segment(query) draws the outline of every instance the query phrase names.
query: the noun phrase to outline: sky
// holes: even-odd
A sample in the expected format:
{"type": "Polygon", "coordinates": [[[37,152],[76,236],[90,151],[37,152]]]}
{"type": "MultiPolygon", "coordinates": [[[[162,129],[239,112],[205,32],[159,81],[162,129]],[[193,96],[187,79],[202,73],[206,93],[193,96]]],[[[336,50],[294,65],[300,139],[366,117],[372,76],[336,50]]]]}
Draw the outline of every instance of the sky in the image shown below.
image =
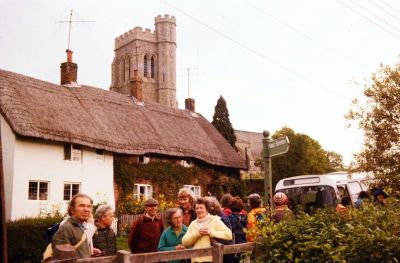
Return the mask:
{"type": "Polygon", "coordinates": [[[78,65],[78,83],[109,89],[111,82],[111,65],[114,55],[114,39],[137,26],[154,30],[154,18],[161,13],[176,16],[177,26],[177,97],[179,108],[184,108],[184,99],[190,94],[196,101],[196,110],[211,121],[216,103],[221,94],[226,100],[231,122],[235,129],[257,132],[267,130],[272,133],[286,126],[297,132],[306,134],[318,141],[325,150],[334,151],[342,155],[346,165],[350,162],[354,153],[361,150],[363,139],[362,132],[355,126],[348,128],[344,116],[350,109],[352,99],[362,97],[363,85],[379,67],[380,63],[391,66],[398,62],[400,49],[400,2],[393,0],[300,0],[296,1],[282,0],[206,0],[198,1],[176,0],[163,1],[113,0],[0,0],[0,68],[58,84],[60,80],[60,64],[66,60],[65,50],[68,46],[68,23],[60,22],[69,20],[70,10],[74,10],[72,20],[85,21],[72,23],[70,47],[74,52],[74,60],[78,65]],[[187,72],[190,68],[189,83],[187,72]]]}

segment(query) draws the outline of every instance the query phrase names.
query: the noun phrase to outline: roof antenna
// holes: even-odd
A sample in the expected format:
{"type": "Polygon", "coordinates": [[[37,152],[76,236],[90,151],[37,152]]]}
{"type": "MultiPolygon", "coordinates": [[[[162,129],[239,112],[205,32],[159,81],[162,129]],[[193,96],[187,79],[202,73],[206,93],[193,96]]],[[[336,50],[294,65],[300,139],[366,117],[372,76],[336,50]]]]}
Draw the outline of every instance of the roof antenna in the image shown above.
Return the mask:
{"type": "Polygon", "coordinates": [[[70,15],[69,20],[67,20],[55,21],[58,23],[69,23],[68,39],[68,43],[67,50],[70,50],[70,45],[71,33],[72,23],[81,23],[94,22],[96,21],[82,20],[72,20],[73,12],[72,8],[70,11],[70,15]]]}
{"type": "MultiPolygon", "coordinates": [[[[188,66],[187,71],[187,80],[188,86],[187,84],[188,90],[188,98],[190,98],[190,78],[191,74],[190,71],[191,69],[193,70],[197,70],[198,68],[189,68],[188,66]]],[[[193,76],[193,73],[192,74],[193,76]]]]}

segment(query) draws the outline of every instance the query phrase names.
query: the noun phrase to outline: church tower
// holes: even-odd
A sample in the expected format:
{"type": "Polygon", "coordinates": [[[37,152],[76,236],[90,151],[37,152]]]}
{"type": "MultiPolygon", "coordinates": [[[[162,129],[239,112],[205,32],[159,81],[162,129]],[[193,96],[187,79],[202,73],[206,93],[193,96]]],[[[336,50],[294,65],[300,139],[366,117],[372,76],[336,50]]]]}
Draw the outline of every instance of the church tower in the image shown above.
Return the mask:
{"type": "Polygon", "coordinates": [[[126,94],[131,94],[133,87],[133,73],[136,69],[142,80],[142,97],[144,102],[149,101],[156,102],[169,107],[177,108],[176,89],[176,20],[174,16],[164,15],[160,15],[155,18],[155,29],[153,33],[149,28],[144,30],[140,27],[136,27],[115,39],[115,56],[112,65],[112,81],[110,90],[126,94]]]}

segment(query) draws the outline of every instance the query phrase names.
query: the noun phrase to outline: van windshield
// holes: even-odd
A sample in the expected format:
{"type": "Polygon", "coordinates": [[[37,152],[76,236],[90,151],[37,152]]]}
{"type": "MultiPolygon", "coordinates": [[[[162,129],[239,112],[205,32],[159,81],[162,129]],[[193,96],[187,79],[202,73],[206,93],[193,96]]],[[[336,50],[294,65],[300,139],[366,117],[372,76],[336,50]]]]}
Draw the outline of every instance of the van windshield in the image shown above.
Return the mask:
{"type": "Polygon", "coordinates": [[[335,207],[336,203],[336,196],[334,188],[330,186],[324,185],[320,185],[316,186],[306,186],[291,188],[281,189],[276,192],[283,192],[288,196],[289,200],[289,208],[294,209],[299,205],[301,205],[306,213],[312,213],[316,208],[331,207],[335,207]]]}

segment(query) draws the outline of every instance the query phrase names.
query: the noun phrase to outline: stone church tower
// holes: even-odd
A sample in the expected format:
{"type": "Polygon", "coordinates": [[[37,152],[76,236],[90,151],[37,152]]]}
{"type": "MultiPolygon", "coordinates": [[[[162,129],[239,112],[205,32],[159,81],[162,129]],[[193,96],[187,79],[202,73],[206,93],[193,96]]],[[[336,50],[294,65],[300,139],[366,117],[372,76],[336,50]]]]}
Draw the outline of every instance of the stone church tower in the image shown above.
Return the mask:
{"type": "Polygon", "coordinates": [[[176,89],[176,20],[174,16],[165,15],[164,17],[160,15],[155,18],[155,29],[153,33],[149,28],[144,30],[140,27],[136,27],[115,39],[115,56],[112,65],[112,82],[110,90],[126,94],[132,94],[133,86],[133,71],[138,70],[139,75],[142,79],[142,96],[144,102],[149,101],[156,102],[169,107],[177,108],[176,89]]]}

